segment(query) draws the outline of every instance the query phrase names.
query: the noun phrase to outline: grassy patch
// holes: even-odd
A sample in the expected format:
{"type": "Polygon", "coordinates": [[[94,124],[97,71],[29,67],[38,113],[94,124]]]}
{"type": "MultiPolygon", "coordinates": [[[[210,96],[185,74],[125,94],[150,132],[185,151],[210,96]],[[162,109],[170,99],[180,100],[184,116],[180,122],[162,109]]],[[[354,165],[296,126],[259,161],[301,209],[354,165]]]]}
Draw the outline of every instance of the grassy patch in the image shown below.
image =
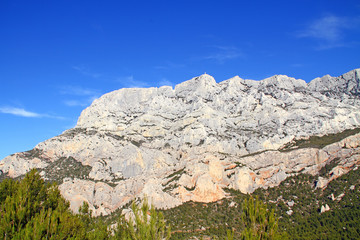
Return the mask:
{"type": "Polygon", "coordinates": [[[339,133],[334,134],[330,134],[322,136],[312,136],[308,138],[310,139],[303,139],[295,140],[287,144],[282,148],[281,147],[280,151],[285,152],[300,148],[318,148],[320,149],[324,147],[333,143],[338,142],[346,138],[347,137],[354,135],[360,132],[360,128],[356,128],[354,129],[349,129],[339,133]]]}
{"type": "Polygon", "coordinates": [[[45,177],[49,179],[49,181],[54,181],[60,184],[62,183],[64,178],[70,178],[87,179],[88,176],[92,168],[91,166],[86,166],[72,157],[62,157],[57,160],[53,162],[50,163],[46,168],[37,170],[40,172],[43,171],[47,172],[45,177]]]}
{"type": "MultiPolygon", "coordinates": [[[[360,239],[360,209],[359,188],[360,182],[359,178],[360,174],[360,169],[350,171],[350,172],[329,183],[325,190],[314,189],[314,183],[318,176],[314,176],[302,174],[288,178],[277,187],[271,188],[266,190],[262,189],[257,189],[254,193],[275,208],[278,216],[281,216],[279,223],[280,231],[286,231],[289,235],[290,239],[360,239]],[[332,193],[335,197],[345,193],[345,196],[339,201],[334,201],[329,197],[332,193]],[[320,213],[320,208],[327,204],[330,206],[330,211],[324,213],[320,213]],[[294,206],[290,207],[287,203],[294,200],[294,206]],[[290,216],[286,212],[291,209],[293,212],[290,216]],[[349,189],[353,184],[354,190],[349,189]]],[[[327,172],[329,168],[325,166],[322,170],[323,174],[327,172]]]]}
{"type": "Polygon", "coordinates": [[[131,139],[131,143],[137,147],[139,148],[144,142],[143,140],[138,141],[132,140],[131,139]]]}
{"type": "MultiPolygon", "coordinates": [[[[314,189],[314,184],[318,176],[314,176],[306,174],[301,174],[289,177],[285,180],[277,187],[265,189],[258,189],[252,194],[268,204],[269,208],[274,208],[279,219],[279,231],[289,233],[289,239],[360,239],[360,196],[359,192],[360,184],[360,169],[354,170],[332,181],[325,190],[314,189]],[[346,194],[340,202],[330,200],[328,196],[332,193],[337,196],[345,192],[346,194]],[[321,205],[329,204],[331,211],[320,214],[321,205]],[[286,214],[290,209],[294,212],[290,215],[286,214]],[[291,208],[289,203],[293,201],[294,205],[291,208]],[[353,191],[349,188],[354,184],[353,191]]],[[[166,221],[171,225],[172,233],[171,239],[199,239],[203,238],[214,239],[226,239],[226,229],[235,228],[235,239],[237,239],[243,228],[241,217],[242,212],[241,207],[243,201],[248,196],[232,189],[226,189],[230,197],[221,200],[213,203],[206,203],[188,202],[174,208],[163,211],[166,221]],[[231,202],[234,207],[229,207],[231,202]]]]}
{"type": "Polygon", "coordinates": [[[239,159],[247,157],[254,156],[261,154],[268,151],[272,151],[270,150],[261,150],[263,151],[256,152],[249,154],[244,155],[239,157],[239,159]]]}
{"type": "Polygon", "coordinates": [[[119,141],[124,140],[124,136],[121,136],[107,132],[106,131],[105,135],[119,141]]]}
{"type": "Polygon", "coordinates": [[[329,177],[327,176],[332,169],[337,166],[341,159],[339,158],[334,158],[323,167],[320,169],[319,174],[322,177],[329,177]]]}
{"type": "Polygon", "coordinates": [[[22,153],[24,158],[30,159],[39,158],[41,159],[42,157],[43,152],[42,150],[37,148],[33,148],[33,149],[22,153]]]}
{"type": "Polygon", "coordinates": [[[183,168],[179,170],[174,172],[165,178],[170,179],[162,186],[164,187],[163,191],[168,192],[174,189],[179,186],[176,182],[175,184],[176,181],[180,179],[181,175],[185,172],[185,168],[183,168]]]}
{"type": "Polygon", "coordinates": [[[59,136],[62,136],[70,138],[74,138],[76,135],[81,134],[91,136],[96,134],[98,132],[95,130],[83,128],[73,128],[66,131],[66,132],[59,136]]]}
{"type": "Polygon", "coordinates": [[[204,237],[210,237],[217,236],[221,238],[226,236],[226,229],[236,228],[237,235],[241,229],[242,231],[241,216],[241,208],[235,207],[229,207],[231,202],[236,202],[236,205],[241,206],[242,201],[247,197],[239,192],[234,192],[233,196],[216,202],[210,203],[187,202],[177,207],[163,211],[165,219],[170,224],[173,233],[171,239],[189,239],[195,236],[199,238],[204,237]]]}
{"type": "Polygon", "coordinates": [[[172,178],[178,175],[181,176],[185,171],[185,167],[179,170],[174,172],[166,177],[167,179],[172,178]]]}

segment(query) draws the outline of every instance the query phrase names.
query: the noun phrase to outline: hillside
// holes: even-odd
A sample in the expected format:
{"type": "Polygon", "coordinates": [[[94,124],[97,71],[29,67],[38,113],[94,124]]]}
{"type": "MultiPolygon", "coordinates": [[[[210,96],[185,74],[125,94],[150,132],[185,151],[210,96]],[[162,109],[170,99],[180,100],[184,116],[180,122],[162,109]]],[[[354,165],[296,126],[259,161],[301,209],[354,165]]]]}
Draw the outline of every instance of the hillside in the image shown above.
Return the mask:
{"type": "MultiPolygon", "coordinates": [[[[307,174],[300,174],[296,176],[287,178],[279,186],[267,189],[257,189],[251,196],[257,196],[262,200],[267,203],[270,209],[274,209],[279,219],[279,232],[286,234],[286,239],[358,239],[360,236],[360,198],[360,182],[359,178],[360,174],[360,169],[357,168],[331,182],[325,189],[315,189],[316,177],[329,175],[328,166],[325,166],[318,176],[312,176],[307,174]],[[329,206],[329,209],[325,210],[325,205],[329,206]]],[[[201,203],[189,202],[175,208],[164,211],[165,218],[171,225],[173,232],[172,239],[196,239],[193,237],[207,237],[214,239],[225,237],[227,229],[235,228],[237,238],[243,229],[243,224],[241,218],[242,211],[241,206],[247,196],[238,191],[228,189],[229,197],[213,203],[201,203]]]]}
{"type": "Polygon", "coordinates": [[[273,189],[292,178],[308,175],[310,184],[315,184],[317,191],[326,191],[328,184],[355,169],[359,166],[360,88],[360,68],[338,77],[326,76],[314,79],[309,83],[282,75],[274,76],[260,81],[246,80],[237,77],[218,83],[209,75],[205,74],[182,83],[174,87],[122,89],[106,94],[93,102],[81,115],[75,128],[67,130],[63,134],[40,143],[30,151],[11,155],[0,161],[0,178],[19,178],[33,168],[37,168],[44,179],[58,182],[63,197],[70,201],[71,210],[77,211],[84,200],[96,216],[110,214],[137,198],[147,197],[157,208],[170,209],[191,202],[209,203],[229,199],[233,190],[246,194],[273,189]],[[322,174],[324,167],[329,174],[322,174]]]}

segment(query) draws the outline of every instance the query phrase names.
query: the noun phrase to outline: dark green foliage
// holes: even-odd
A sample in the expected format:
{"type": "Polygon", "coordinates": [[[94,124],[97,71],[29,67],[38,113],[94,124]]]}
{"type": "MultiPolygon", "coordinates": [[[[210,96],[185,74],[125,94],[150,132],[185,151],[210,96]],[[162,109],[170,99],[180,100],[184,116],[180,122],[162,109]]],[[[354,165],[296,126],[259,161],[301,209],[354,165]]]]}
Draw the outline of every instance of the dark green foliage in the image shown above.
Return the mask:
{"type": "MultiPolygon", "coordinates": [[[[285,213],[290,209],[286,203],[290,201],[294,201],[296,205],[293,210],[296,210],[292,216],[299,214],[304,217],[311,215],[314,208],[318,209],[320,203],[316,203],[317,195],[321,190],[314,190],[314,184],[316,177],[306,174],[300,174],[300,175],[289,177],[280,184],[279,186],[265,190],[266,189],[257,189],[254,193],[255,196],[259,196],[259,199],[268,202],[270,206],[277,209],[278,216],[282,216],[279,223],[285,222],[289,221],[289,215],[285,213]]],[[[279,224],[280,229],[282,225],[279,224]]]]}
{"type": "MultiPolygon", "coordinates": [[[[293,177],[288,178],[277,187],[267,190],[259,189],[254,193],[262,199],[273,202],[271,205],[276,209],[277,214],[281,217],[279,221],[279,231],[286,231],[289,235],[288,239],[360,239],[360,209],[359,188],[360,182],[359,177],[360,173],[360,169],[350,171],[350,172],[329,183],[329,184],[324,190],[314,189],[314,183],[317,177],[303,174],[293,177]],[[293,213],[289,215],[285,213],[291,208],[286,203],[293,200],[296,204],[292,207],[293,213]],[[320,208],[327,204],[330,206],[331,211],[320,213],[320,208]],[[331,193],[336,197],[342,194],[346,194],[339,200],[331,200],[331,193]],[[349,188],[353,185],[353,191],[349,188]]],[[[325,166],[320,172],[326,172],[329,168],[325,166]]]]}
{"type": "Polygon", "coordinates": [[[42,153],[43,151],[39,149],[35,148],[34,149],[21,153],[24,155],[22,156],[28,159],[38,158],[42,158],[42,153]]]}
{"type": "Polygon", "coordinates": [[[123,141],[124,140],[124,136],[121,136],[107,132],[106,131],[105,135],[119,141],[123,141]]]}
{"type": "Polygon", "coordinates": [[[42,170],[46,172],[46,177],[51,181],[53,181],[59,184],[61,184],[62,183],[64,178],[71,178],[86,179],[86,178],[89,174],[91,170],[91,166],[89,166],[81,165],[83,164],[70,156],[71,157],[62,157],[57,160],[53,162],[50,162],[48,166],[42,170]]]}
{"type": "Polygon", "coordinates": [[[101,218],[93,218],[88,202],[84,202],[79,209],[79,214],[72,213],[69,208],[69,204],[61,195],[56,183],[45,183],[35,169],[29,172],[21,181],[16,181],[12,179],[6,179],[0,183],[0,239],[77,239],[81,240],[116,239],[137,239],[146,240],[169,239],[170,235],[170,229],[166,226],[164,218],[161,212],[157,212],[152,206],[151,209],[145,200],[141,208],[133,203],[132,209],[135,214],[134,222],[130,221],[126,222],[123,215],[117,223],[117,228],[113,235],[108,226],[101,218]]]}
{"type": "Polygon", "coordinates": [[[171,238],[172,239],[188,239],[193,236],[202,237],[216,236],[222,239],[226,238],[228,230],[235,229],[235,235],[234,239],[238,239],[239,233],[242,229],[240,207],[242,202],[246,195],[239,193],[231,199],[227,198],[217,202],[209,203],[187,202],[175,208],[169,209],[164,211],[165,218],[170,225],[173,232],[171,238]],[[229,207],[229,204],[233,201],[237,203],[238,207],[229,207]]]}
{"type": "Polygon", "coordinates": [[[5,179],[1,182],[0,187],[0,204],[2,204],[5,200],[8,197],[12,197],[18,187],[18,182],[11,179],[5,179]]]}
{"type": "MultiPolygon", "coordinates": [[[[360,167],[334,180],[323,190],[314,188],[314,184],[318,177],[306,174],[289,177],[278,186],[267,189],[257,189],[252,195],[259,198],[263,203],[267,203],[268,209],[274,209],[277,216],[279,216],[278,223],[278,233],[281,234],[280,239],[360,239],[360,167]],[[330,206],[331,211],[320,213],[320,208],[327,204],[330,206]],[[339,200],[332,200],[330,196],[333,194],[335,198],[344,193],[345,195],[339,200]],[[294,201],[294,205],[291,208],[288,203],[294,201]],[[290,215],[286,212],[290,210],[294,211],[290,215]]],[[[229,197],[214,203],[201,203],[189,202],[175,208],[164,211],[165,217],[170,224],[173,231],[171,239],[189,239],[195,236],[200,239],[204,237],[207,239],[232,239],[226,234],[234,232],[234,239],[241,239],[241,234],[245,228],[244,221],[241,217],[243,213],[241,208],[248,196],[232,189],[228,189],[229,197]],[[230,203],[235,203],[235,206],[229,207],[230,203]]],[[[325,177],[331,169],[336,165],[337,159],[335,159],[319,171],[325,177]]]]}
{"type": "Polygon", "coordinates": [[[141,145],[145,142],[142,140],[138,141],[132,140],[131,139],[131,143],[135,146],[137,147],[141,147],[141,145]]]}
{"type": "Polygon", "coordinates": [[[203,237],[207,239],[241,239],[244,231],[248,226],[248,222],[259,227],[259,232],[265,233],[260,239],[275,239],[279,235],[276,230],[277,219],[273,210],[269,210],[265,204],[260,201],[255,200],[237,191],[232,190],[228,190],[232,197],[224,199],[214,203],[203,203],[189,202],[172,209],[164,211],[165,217],[170,224],[173,230],[171,239],[188,239],[194,236],[199,238],[203,237]],[[261,209],[255,213],[250,208],[251,202],[254,207],[261,209]],[[247,212],[243,213],[244,205],[247,212]],[[256,218],[252,218],[255,214],[256,218]],[[233,206],[229,207],[230,203],[233,206]],[[265,235],[269,238],[264,238],[265,235]]]}
{"type": "Polygon", "coordinates": [[[165,178],[169,179],[164,185],[163,183],[164,188],[163,190],[164,192],[168,192],[178,187],[178,185],[177,183],[173,183],[180,179],[181,175],[185,172],[184,168],[183,168],[179,170],[174,172],[165,178]]]}
{"type": "Polygon", "coordinates": [[[174,172],[165,178],[167,178],[167,179],[171,178],[172,181],[173,179],[173,178],[178,176],[180,179],[180,176],[184,173],[185,169],[186,168],[183,168],[179,170],[174,172]]]}
{"type": "Polygon", "coordinates": [[[294,149],[301,148],[310,148],[308,147],[317,148],[322,148],[333,143],[338,142],[345,138],[358,133],[360,132],[360,128],[357,128],[353,129],[349,129],[339,133],[334,134],[330,134],[322,136],[312,136],[307,139],[295,140],[295,141],[288,144],[280,150],[283,151],[290,151],[294,149]]]}
{"type": "Polygon", "coordinates": [[[359,188],[360,182],[359,177],[360,173],[360,169],[350,171],[350,172],[331,182],[325,190],[318,195],[322,200],[322,205],[327,204],[330,206],[331,210],[327,212],[320,214],[317,208],[313,208],[313,214],[306,218],[301,218],[297,219],[298,224],[296,224],[293,228],[289,228],[289,232],[294,236],[293,239],[358,239],[360,238],[360,209],[359,188]],[[342,194],[346,194],[339,200],[333,200],[328,197],[332,194],[336,197],[342,194]],[[350,190],[350,186],[354,186],[354,190],[350,190]]]}
{"type": "MultiPolygon", "coordinates": [[[[47,174],[45,176],[49,182],[55,182],[59,184],[63,183],[64,178],[76,179],[89,179],[89,174],[91,171],[92,167],[87,165],[83,165],[82,163],[78,161],[74,158],[70,156],[71,157],[62,157],[53,162],[49,162],[48,166],[42,169],[39,169],[39,171],[43,171],[47,174]]],[[[101,181],[97,180],[93,182],[103,182],[113,187],[117,185],[113,182],[107,181],[101,181]]],[[[123,178],[119,178],[114,176],[113,181],[118,181],[123,180],[123,178]]],[[[106,161],[103,159],[98,161],[102,163],[102,164],[107,165],[106,161]]]]}
{"type": "Polygon", "coordinates": [[[227,232],[227,240],[234,240],[234,230],[232,230],[228,229],[227,232]]]}
{"type": "Polygon", "coordinates": [[[277,231],[278,227],[278,221],[276,217],[273,209],[269,210],[266,205],[257,198],[255,199],[251,197],[243,202],[242,211],[242,223],[245,227],[241,234],[241,239],[248,240],[276,239],[280,239],[280,236],[277,231]]]}
{"type": "Polygon", "coordinates": [[[115,231],[115,238],[123,240],[163,240],[170,239],[171,232],[170,231],[170,227],[166,226],[164,218],[161,212],[158,213],[153,206],[151,208],[145,198],[142,204],[141,208],[133,202],[131,207],[134,214],[133,219],[131,216],[128,222],[122,214],[119,220],[118,225],[115,231]]]}
{"type": "Polygon", "coordinates": [[[106,226],[99,221],[94,220],[86,207],[81,208],[81,214],[76,215],[71,212],[69,208],[69,203],[61,196],[56,184],[49,184],[44,182],[39,175],[36,170],[31,170],[20,182],[10,179],[6,179],[0,183],[0,238],[3,239],[95,239],[107,239],[110,235],[106,226]]]}
{"type": "Polygon", "coordinates": [[[333,159],[329,162],[319,171],[319,175],[323,177],[330,177],[326,175],[333,169],[333,168],[337,166],[341,159],[340,158],[337,158],[333,159]]]}
{"type": "Polygon", "coordinates": [[[74,128],[67,130],[67,131],[60,135],[61,136],[69,138],[74,138],[76,135],[81,134],[90,136],[94,135],[98,133],[96,130],[83,128],[74,128]]]}
{"type": "MultiPolygon", "coordinates": [[[[229,197],[214,203],[199,203],[189,202],[175,208],[164,211],[164,217],[146,204],[141,208],[133,204],[132,208],[135,214],[134,221],[126,222],[123,216],[119,218],[120,210],[107,218],[108,222],[104,224],[105,217],[93,218],[87,202],[79,210],[79,214],[73,214],[69,209],[69,204],[62,198],[56,185],[45,183],[35,171],[31,171],[20,181],[6,179],[0,182],[0,239],[160,239],[169,237],[169,228],[165,223],[169,224],[173,230],[170,239],[192,239],[193,237],[211,239],[356,239],[360,239],[360,167],[334,180],[323,190],[313,188],[318,176],[302,174],[288,178],[277,187],[266,189],[257,189],[253,194],[255,199],[234,190],[227,189],[229,197]],[[114,218],[120,219],[112,237],[108,227],[110,223],[115,223],[114,218]],[[330,207],[330,211],[321,213],[319,209],[327,203],[330,207]],[[337,200],[333,200],[332,197],[343,196],[337,200]],[[286,212],[293,210],[291,216],[286,212]],[[281,218],[276,219],[275,214],[281,218]],[[288,205],[293,201],[294,205],[288,205]]],[[[168,182],[164,185],[164,189],[174,187],[174,183],[185,170],[181,169],[167,176],[168,182]]],[[[320,170],[319,176],[328,177],[330,172],[338,163],[338,159],[334,159],[320,170]]],[[[80,163],[73,159],[62,159],[63,164],[66,161],[80,163]]],[[[39,154],[33,151],[30,155],[39,154]]],[[[63,165],[52,165],[54,167],[63,165]]]]}
{"type": "Polygon", "coordinates": [[[86,233],[86,238],[90,240],[104,239],[113,239],[109,228],[101,218],[93,218],[92,216],[92,212],[93,211],[89,210],[89,206],[87,202],[84,202],[82,206],[79,209],[79,214],[76,216],[79,217],[81,221],[84,226],[87,226],[86,233]]]}
{"type": "Polygon", "coordinates": [[[85,229],[80,220],[71,213],[69,209],[69,204],[62,198],[56,185],[45,184],[35,169],[30,171],[20,183],[13,180],[6,180],[0,183],[0,190],[10,187],[9,193],[5,198],[1,190],[0,215],[1,219],[0,224],[0,238],[7,239],[38,239],[47,238],[51,239],[80,238],[84,239],[85,229]]]}
{"type": "Polygon", "coordinates": [[[271,151],[273,150],[263,150],[261,151],[260,151],[248,154],[244,155],[238,158],[241,158],[239,159],[252,156],[258,155],[265,152],[271,151]]]}

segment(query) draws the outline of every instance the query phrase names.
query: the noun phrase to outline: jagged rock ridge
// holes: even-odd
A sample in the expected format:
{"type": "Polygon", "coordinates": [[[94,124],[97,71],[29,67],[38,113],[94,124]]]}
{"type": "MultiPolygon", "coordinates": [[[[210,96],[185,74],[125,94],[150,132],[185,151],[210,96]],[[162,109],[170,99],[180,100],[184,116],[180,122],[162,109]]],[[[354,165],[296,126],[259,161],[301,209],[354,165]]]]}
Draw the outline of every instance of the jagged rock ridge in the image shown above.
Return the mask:
{"type": "MultiPolygon", "coordinates": [[[[276,186],[289,175],[304,172],[316,174],[322,166],[335,159],[340,161],[334,177],[342,174],[358,164],[359,136],[355,135],[321,148],[308,147],[286,152],[279,150],[299,139],[305,139],[311,136],[339,133],[347,129],[353,129],[360,126],[360,115],[359,84],[360,68],[338,77],[325,76],[314,80],[309,83],[282,75],[274,76],[261,81],[245,80],[237,77],[218,83],[210,76],[205,74],[182,83],[174,87],[122,89],[106,94],[92,103],[80,116],[76,127],[37,145],[32,151],[9,156],[0,162],[0,172],[11,177],[18,177],[35,167],[41,169],[43,177],[52,180],[56,178],[60,183],[62,194],[69,200],[74,211],[84,201],[88,201],[96,214],[108,214],[135,198],[147,195],[156,206],[164,208],[174,207],[186,201],[215,201],[226,196],[223,187],[234,188],[246,193],[254,191],[257,187],[267,187],[276,186]],[[61,171],[62,175],[54,177],[55,171],[61,171]]],[[[331,177],[327,179],[318,179],[321,184],[330,181],[331,177]]]]}

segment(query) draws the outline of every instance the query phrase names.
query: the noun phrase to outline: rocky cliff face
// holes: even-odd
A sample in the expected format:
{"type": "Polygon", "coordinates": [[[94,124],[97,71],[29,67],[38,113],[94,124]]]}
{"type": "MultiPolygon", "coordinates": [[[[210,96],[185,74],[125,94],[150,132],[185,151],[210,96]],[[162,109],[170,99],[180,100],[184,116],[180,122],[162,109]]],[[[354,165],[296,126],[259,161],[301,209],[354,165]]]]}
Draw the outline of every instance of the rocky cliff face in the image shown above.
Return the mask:
{"type": "Polygon", "coordinates": [[[337,161],[330,177],[319,179],[317,187],[325,187],[327,182],[359,165],[360,137],[356,130],[360,125],[360,68],[338,77],[325,76],[315,79],[308,84],[304,81],[281,75],[274,76],[261,81],[245,80],[237,77],[218,83],[210,76],[205,74],[182,83],[173,88],[167,87],[140,89],[121,89],[104,95],[82,112],[76,127],[37,145],[33,150],[8,156],[0,162],[0,174],[15,177],[22,175],[32,168],[39,168],[44,179],[59,181],[62,194],[71,202],[71,206],[75,211],[83,201],[88,201],[95,214],[108,214],[135,198],[147,195],[154,205],[161,208],[170,208],[189,200],[208,202],[218,200],[226,196],[224,188],[235,188],[247,194],[260,187],[266,188],[277,185],[288,176],[304,172],[315,175],[324,165],[337,161]],[[332,134],[328,137],[318,138],[319,144],[310,136],[322,136],[332,134]],[[349,134],[346,129],[355,129],[349,134]]]}

